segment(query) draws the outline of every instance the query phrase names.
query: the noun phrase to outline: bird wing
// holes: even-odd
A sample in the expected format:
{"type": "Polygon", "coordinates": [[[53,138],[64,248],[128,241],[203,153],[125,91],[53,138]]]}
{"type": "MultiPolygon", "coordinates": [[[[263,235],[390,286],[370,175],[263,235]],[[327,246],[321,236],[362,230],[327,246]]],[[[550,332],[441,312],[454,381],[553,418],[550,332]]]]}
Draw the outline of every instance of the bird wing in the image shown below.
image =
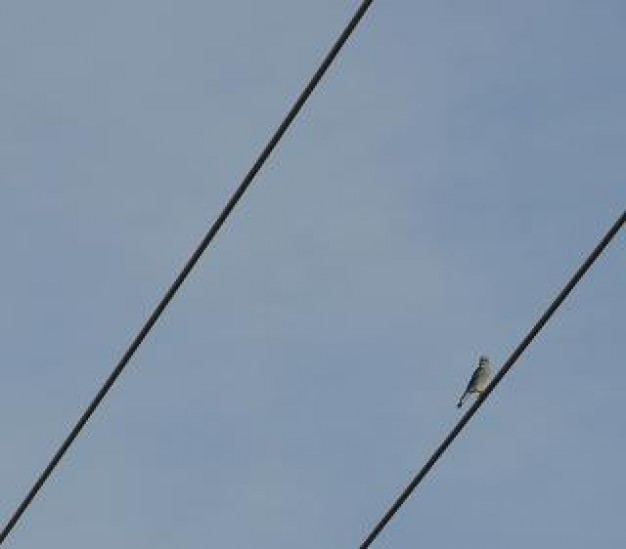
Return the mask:
{"type": "Polygon", "coordinates": [[[473,373],[468,383],[466,391],[470,392],[474,391],[477,387],[480,381],[483,374],[483,368],[479,366],[473,373]]]}

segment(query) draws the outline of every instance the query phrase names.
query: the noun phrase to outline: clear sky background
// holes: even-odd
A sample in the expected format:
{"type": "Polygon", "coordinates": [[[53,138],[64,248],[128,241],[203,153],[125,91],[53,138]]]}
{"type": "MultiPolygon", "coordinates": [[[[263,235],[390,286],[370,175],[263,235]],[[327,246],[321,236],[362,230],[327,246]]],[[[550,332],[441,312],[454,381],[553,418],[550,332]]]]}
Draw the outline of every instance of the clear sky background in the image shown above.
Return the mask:
{"type": "MultiPolygon", "coordinates": [[[[499,367],[626,204],[624,157],[626,138],[626,6],[620,1],[378,1],[171,307],[7,542],[9,548],[197,548],[354,549],[459,417],[455,404],[481,352],[499,367]]],[[[190,0],[10,1],[0,3],[0,112],[1,382],[0,516],[5,522],[209,226],[358,4],[354,1],[254,0],[203,2],[190,0]]],[[[379,539],[375,548],[438,547],[625,547],[624,512],[626,445],[624,436],[626,237],[620,235],[379,539]]]]}

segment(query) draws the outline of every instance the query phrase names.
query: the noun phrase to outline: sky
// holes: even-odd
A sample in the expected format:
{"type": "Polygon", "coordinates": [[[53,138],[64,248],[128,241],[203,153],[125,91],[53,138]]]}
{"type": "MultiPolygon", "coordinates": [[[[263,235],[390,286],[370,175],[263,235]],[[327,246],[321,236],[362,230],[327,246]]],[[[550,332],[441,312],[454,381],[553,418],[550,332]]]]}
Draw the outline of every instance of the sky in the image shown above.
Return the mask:
{"type": "MultiPolygon", "coordinates": [[[[626,7],[619,1],[448,2],[403,0],[375,2],[339,58],[168,310],[7,541],[6,547],[143,548],[197,547],[356,548],[460,416],[455,404],[481,353],[499,368],[625,206],[624,147],[626,140],[626,7]]],[[[0,244],[2,251],[0,408],[3,446],[0,455],[0,518],[7,520],[157,303],[353,13],[358,1],[292,0],[205,2],[190,0],[10,1],[0,3],[0,244]]],[[[626,490],[623,394],[626,239],[623,230],[374,544],[375,548],[478,546],[577,548],[625,546],[622,497],[626,490]]]]}

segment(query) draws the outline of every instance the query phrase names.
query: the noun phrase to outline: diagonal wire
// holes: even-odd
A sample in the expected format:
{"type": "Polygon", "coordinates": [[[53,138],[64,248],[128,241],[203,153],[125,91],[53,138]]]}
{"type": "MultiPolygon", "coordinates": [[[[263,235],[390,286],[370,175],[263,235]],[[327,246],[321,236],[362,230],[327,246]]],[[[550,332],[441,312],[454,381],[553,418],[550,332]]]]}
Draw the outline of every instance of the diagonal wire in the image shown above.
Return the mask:
{"type": "Polygon", "coordinates": [[[364,0],[325,57],[316,71],[246,175],[175,280],[160,301],[103,385],[25,497],[6,524],[0,534],[0,544],[2,544],[37,494],[122,372],[136,351],[149,333],[235,207],[316,87],[373,2],[373,0],[364,0]]]}
{"type": "Polygon", "coordinates": [[[626,211],[624,211],[618,219],[583,263],[523,340],[513,352],[484,392],[479,396],[471,407],[463,416],[393,504],[372,530],[360,546],[360,549],[365,549],[369,547],[424,478],[494,389],[511,368],[567,297],[573,289],[619,231],[626,220],[626,211]]]}

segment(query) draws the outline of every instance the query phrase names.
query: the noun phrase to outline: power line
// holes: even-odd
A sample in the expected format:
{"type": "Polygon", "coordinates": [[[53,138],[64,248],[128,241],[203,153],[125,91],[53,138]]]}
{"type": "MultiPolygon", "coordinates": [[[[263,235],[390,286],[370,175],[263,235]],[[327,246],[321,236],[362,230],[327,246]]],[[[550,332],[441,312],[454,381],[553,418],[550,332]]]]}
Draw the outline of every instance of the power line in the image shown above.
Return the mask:
{"type": "Polygon", "coordinates": [[[0,544],[2,544],[28,507],[69,448],[120,375],[134,354],[151,330],[237,204],[316,87],[373,2],[373,0],[364,0],[344,29],[316,71],[246,175],[175,280],[160,301],[103,385],[25,497],[4,527],[0,535],[0,544]]]}
{"type": "Polygon", "coordinates": [[[360,549],[368,548],[389,522],[400,508],[426,476],[435,464],[494,389],[541,330],[577,284],[619,231],[626,220],[626,210],[619,218],[557,296],[534,326],[510,356],[494,378],[490,385],[478,398],[443,441],[401,494],[372,530],[361,545],[360,549]]]}

